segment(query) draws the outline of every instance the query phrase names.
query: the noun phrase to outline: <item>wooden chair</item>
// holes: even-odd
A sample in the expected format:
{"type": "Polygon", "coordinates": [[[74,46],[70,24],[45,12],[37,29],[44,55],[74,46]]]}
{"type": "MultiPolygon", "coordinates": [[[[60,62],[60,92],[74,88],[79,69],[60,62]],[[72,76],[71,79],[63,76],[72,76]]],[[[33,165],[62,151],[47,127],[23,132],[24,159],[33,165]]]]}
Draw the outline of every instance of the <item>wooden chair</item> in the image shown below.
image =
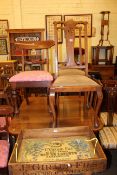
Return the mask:
{"type": "MultiPolygon", "coordinates": [[[[11,77],[9,81],[12,88],[13,96],[14,101],[15,113],[19,113],[19,109],[17,107],[17,96],[16,89],[19,88],[27,89],[28,88],[47,88],[47,100],[48,98],[48,94],[50,86],[53,80],[53,77],[50,72],[46,70],[30,70],[32,71],[23,71],[19,73],[12,77],[11,77]]],[[[40,49],[44,49],[48,50],[46,52],[49,60],[48,49],[52,47],[54,45],[54,41],[50,40],[46,40],[48,41],[29,42],[18,42],[14,43],[22,50],[22,60],[23,70],[24,70],[24,61],[26,54],[25,56],[25,51],[31,50],[33,49],[37,50],[40,49]]],[[[27,103],[28,105],[29,103],[28,96],[27,92],[25,95],[27,103]]],[[[49,62],[48,63],[48,69],[49,71],[49,62]]]]}
{"type": "Polygon", "coordinates": [[[105,107],[105,111],[100,113],[100,117],[104,125],[103,129],[100,130],[99,134],[99,138],[102,146],[106,149],[117,149],[117,80],[104,80],[102,81],[103,87],[104,92],[105,90],[106,97],[105,95],[106,102],[105,107]]]}
{"type": "Polygon", "coordinates": [[[11,90],[10,86],[7,83],[7,86],[3,88],[0,89],[0,175],[1,173],[4,174],[8,174],[8,168],[7,164],[8,166],[9,150],[10,152],[13,146],[13,139],[15,138],[11,137],[13,136],[9,137],[9,133],[8,128],[12,119],[14,116],[14,110],[12,105],[13,105],[12,101],[11,90]]]}
{"type": "MultiPolygon", "coordinates": [[[[4,173],[8,173],[8,165],[7,167],[8,163],[9,153],[10,147],[9,138],[8,127],[10,123],[11,119],[12,116],[13,118],[13,107],[8,104],[3,104],[5,105],[0,105],[0,172],[4,173]]],[[[3,99],[3,96],[2,97],[3,99]]]]}
{"type": "Polygon", "coordinates": [[[102,90],[101,86],[94,81],[89,77],[88,76],[88,48],[87,27],[87,22],[69,20],[70,21],[65,21],[54,22],[55,42],[55,58],[54,58],[56,61],[55,80],[50,89],[50,99],[51,109],[53,116],[53,127],[57,127],[57,122],[58,122],[57,118],[58,104],[59,104],[58,100],[59,94],[64,93],[62,92],[74,93],[78,92],[79,93],[85,93],[85,102],[86,100],[87,102],[87,106],[91,107],[93,97],[92,97],[94,94],[95,98],[93,105],[94,111],[94,118],[93,129],[97,131],[100,127],[100,122],[98,116],[99,111],[102,100],[102,90]],[[60,60],[60,56],[58,44],[58,35],[60,30],[63,30],[64,32],[66,48],[66,58],[62,64],[58,64],[60,60]],[[77,60],[74,60],[74,50],[75,46],[79,48],[79,55],[77,60]],[[82,54],[82,48],[84,48],[85,52],[83,52],[83,57],[82,54]],[[76,38],[75,36],[77,33],[78,37],[76,38]],[[86,95],[87,94],[90,94],[90,99],[88,95],[86,95]]]}

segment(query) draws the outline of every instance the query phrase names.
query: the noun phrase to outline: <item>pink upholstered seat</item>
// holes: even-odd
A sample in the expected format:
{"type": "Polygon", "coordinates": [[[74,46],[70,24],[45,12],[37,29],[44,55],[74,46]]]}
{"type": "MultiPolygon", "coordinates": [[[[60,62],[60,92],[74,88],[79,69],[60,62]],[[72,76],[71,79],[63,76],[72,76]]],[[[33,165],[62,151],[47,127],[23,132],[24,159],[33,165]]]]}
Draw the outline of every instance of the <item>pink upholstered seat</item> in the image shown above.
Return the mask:
{"type": "Polygon", "coordinates": [[[9,133],[7,132],[9,123],[10,123],[11,118],[11,114],[13,114],[13,108],[11,106],[7,105],[0,105],[0,169],[3,168],[5,168],[6,172],[7,170],[8,159],[9,153],[9,149],[10,145],[9,140],[9,133]],[[3,139],[5,140],[2,140],[3,139]]]}
{"type": "Polygon", "coordinates": [[[6,121],[5,117],[0,117],[0,128],[2,128],[6,126],[6,121]]]}
{"type": "Polygon", "coordinates": [[[48,72],[46,71],[23,71],[25,72],[21,72],[13,76],[9,79],[9,82],[18,82],[33,81],[52,81],[53,79],[52,75],[48,72]]]}
{"type": "Polygon", "coordinates": [[[0,168],[4,168],[7,167],[8,158],[9,152],[9,148],[10,146],[8,141],[6,140],[0,140],[0,168]]]}

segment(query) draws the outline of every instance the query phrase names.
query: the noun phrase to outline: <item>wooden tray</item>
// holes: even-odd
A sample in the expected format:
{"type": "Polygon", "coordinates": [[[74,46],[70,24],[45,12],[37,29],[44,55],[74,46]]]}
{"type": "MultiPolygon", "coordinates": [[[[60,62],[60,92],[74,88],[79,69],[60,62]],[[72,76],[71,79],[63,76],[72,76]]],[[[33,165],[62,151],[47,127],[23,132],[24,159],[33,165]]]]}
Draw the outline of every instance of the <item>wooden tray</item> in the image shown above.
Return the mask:
{"type": "Polygon", "coordinates": [[[81,126],[83,127],[74,127],[58,128],[52,129],[54,128],[42,129],[27,129],[21,132],[19,135],[11,156],[8,164],[9,170],[10,175],[17,175],[15,174],[22,175],[33,175],[45,174],[49,175],[62,174],[75,174],[89,172],[98,172],[103,171],[106,167],[106,158],[100,145],[99,144],[97,139],[94,134],[89,127],[81,126]]]}

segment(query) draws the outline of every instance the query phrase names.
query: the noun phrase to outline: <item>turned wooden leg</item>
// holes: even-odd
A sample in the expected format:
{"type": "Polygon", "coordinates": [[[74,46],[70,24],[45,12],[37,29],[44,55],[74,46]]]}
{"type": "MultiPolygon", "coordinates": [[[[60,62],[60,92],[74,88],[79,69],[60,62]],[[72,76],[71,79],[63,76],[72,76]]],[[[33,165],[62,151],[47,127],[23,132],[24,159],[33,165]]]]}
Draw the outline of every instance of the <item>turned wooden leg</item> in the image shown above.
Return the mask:
{"type": "Polygon", "coordinates": [[[57,127],[57,116],[55,108],[55,92],[50,92],[49,99],[50,109],[52,113],[53,117],[53,128],[57,127]]]}
{"type": "Polygon", "coordinates": [[[47,103],[49,110],[50,113],[51,111],[49,99],[50,90],[51,89],[47,88],[47,103]]]}
{"type": "Polygon", "coordinates": [[[30,104],[28,96],[29,92],[29,88],[24,88],[24,97],[26,101],[27,105],[29,105],[30,104]]]}
{"type": "Polygon", "coordinates": [[[16,89],[12,89],[12,94],[13,102],[14,110],[14,114],[18,114],[19,112],[17,101],[17,93],[16,89]]]}

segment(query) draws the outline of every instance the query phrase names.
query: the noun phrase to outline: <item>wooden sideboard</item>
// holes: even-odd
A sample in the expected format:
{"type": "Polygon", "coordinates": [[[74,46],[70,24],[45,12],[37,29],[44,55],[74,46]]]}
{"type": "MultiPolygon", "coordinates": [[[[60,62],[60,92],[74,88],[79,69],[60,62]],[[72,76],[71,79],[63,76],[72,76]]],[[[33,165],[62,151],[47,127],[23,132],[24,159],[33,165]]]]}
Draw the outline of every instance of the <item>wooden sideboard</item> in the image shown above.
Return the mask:
{"type": "Polygon", "coordinates": [[[89,64],[89,72],[95,72],[95,71],[100,73],[101,77],[103,80],[110,79],[114,79],[115,75],[115,70],[116,66],[114,65],[109,65],[99,64],[95,65],[93,64],[89,64]]]}

